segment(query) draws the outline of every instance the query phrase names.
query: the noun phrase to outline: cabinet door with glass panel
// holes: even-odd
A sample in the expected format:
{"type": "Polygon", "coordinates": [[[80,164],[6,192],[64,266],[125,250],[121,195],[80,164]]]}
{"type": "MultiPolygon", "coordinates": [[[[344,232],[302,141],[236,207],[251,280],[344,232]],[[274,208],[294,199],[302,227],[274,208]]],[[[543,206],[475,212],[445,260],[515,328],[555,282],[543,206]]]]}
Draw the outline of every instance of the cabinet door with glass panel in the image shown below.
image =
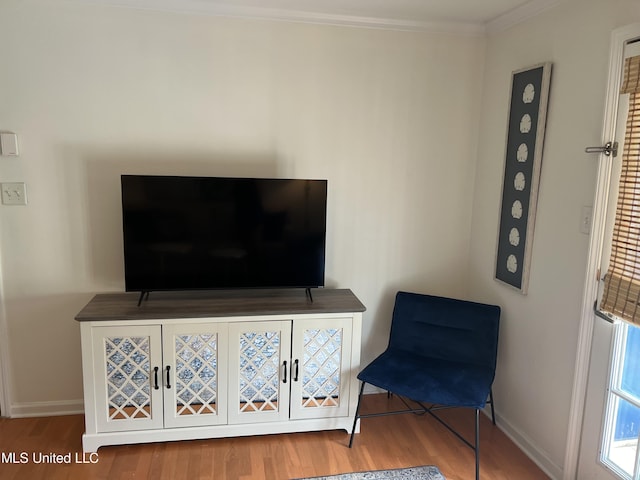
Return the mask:
{"type": "Polygon", "coordinates": [[[94,357],[93,361],[95,384],[97,431],[102,432],[109,432],[135,430],[156,429],[163,427],[163,404],[161,384],[162,346],[161,325],[147,325],[143,326],[117,326],[97,327],[92,329],[92,336],[94,357]]]}
{"type": "Polygon", "coordinates": [[[349,405],[349,388],[348,371],[350,367],[352,321],[347,318],[323,318],[294,322],[293,333],[291,399],[291,418],[321,418],[347,416],[349,405]]]}
{"type": "Polygon", "coordinates": [[[163,360],[164,424],[165,428],[227,424],[227,344],[227,323],[185,324],[177,323],[164,325],[162,330],[163,338],[163,360]]]}
{"type": "Polygon", "coordinates": [[[261,321],[237,322],[229,324],[229,397],[228,418],[230,424],[255,423],[287,420],[289,415],[290,350],[291,346],[291,320],[259,322],[261,321]]]}
{"type": "Polygon", "coordinates": [[[108,432],[222,424],[226,422],[226,324],[185,324],[117,326],[97,327],[93,329],[94,368],[97,410],[96,419],[98,432],[108,432]]]}
{"type": "Polygon", "coordinates": [[[229,327],[230,352],[229,407],[229,424],[281,421],[289,419],[322,418],[347,416],[349,407],[349,372],[351,353],[351,321],[347,318],[320,318],[289,321],[247,322],[232,323],[229,327]]]}

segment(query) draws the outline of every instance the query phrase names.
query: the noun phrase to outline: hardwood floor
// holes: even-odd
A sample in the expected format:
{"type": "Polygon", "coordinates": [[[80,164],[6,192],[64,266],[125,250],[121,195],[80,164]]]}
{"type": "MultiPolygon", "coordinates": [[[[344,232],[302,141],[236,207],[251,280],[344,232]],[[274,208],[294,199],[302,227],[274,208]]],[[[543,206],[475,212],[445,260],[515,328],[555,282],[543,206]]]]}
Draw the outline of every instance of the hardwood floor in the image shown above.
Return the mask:
{"type": "MultiPolygon", "coordinates": [[[[349,437],[345,431],[333,431],[121,446],[102,447],[94,457],[82,453],[80,437],[85,428],[83,415],[17,419],[0,418],[0,479],[58,480],[77,479],[185,479],[278,480],[359,471],[396,468],[423,465],[437,465],[447,480],[465,480],[474,478],[474,453],[429,416],[403,415],[362,419],[361,433],[355,437],[353,448],[348,448],[349,437]],[[53,454],[68,455],[59,461],[71,463],[37,463],[33,460],[49,459],[53,454]],[[11,463],[10,453],[15,453],[15,461],[24,463],[11,463]]],[[[532,462],[499,430],[485,416],[481,414],[481,480],[535,480],[549,478],[532,462]]],[[[445,414],[449,421],[472,439],[473,417],[472,411],[452,410],[445,414]]],[[[389,400],[383,395],[366,395],[362,411],[382,411],[386,408],[394,408],[395,399],[389,400]]]]}

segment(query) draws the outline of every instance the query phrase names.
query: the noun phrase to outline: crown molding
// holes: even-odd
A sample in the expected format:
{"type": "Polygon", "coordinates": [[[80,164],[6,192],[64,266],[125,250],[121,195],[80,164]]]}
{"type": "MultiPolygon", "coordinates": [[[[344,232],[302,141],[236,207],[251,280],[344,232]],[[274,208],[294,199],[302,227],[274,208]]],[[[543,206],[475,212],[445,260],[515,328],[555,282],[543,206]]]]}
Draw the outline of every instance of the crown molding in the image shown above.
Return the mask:
{"type": "Polygon", "coordinates": [[[174,13],[204,15],[251,19],[280,21],[300,23],[407,31],[412,31],[481,37],[485,35],[485,26],[479,23],[465,22],[432,22],[376,17],[349,15],[258,7],[241,6],[200,0],[156,0],[152,2],[148,0],[76,0],[82,3],[98,4],[144,10],[162,11],[174,13]]]}
{"type": "Polygon", "coordinates": [[[74,0],[84,4],[98,4],[144,10],[162,11],[176,13],[291,22],[326,25],[422,32],[480,37],[505,30],[536,16],[562,3],[565,0],[531,0],[485,23],[442,21],[426,21],[314,12],[286,9],[235,5],[208,0],[74,0]]]}
{"type": "Polygon", "coordinates": [[[555,7],[565,0],[530,0],[530,1],[489,21],[485,25],[486,33],[490,35],[496,33],[503,31],[534,17],[550,9],[555,7]]]}

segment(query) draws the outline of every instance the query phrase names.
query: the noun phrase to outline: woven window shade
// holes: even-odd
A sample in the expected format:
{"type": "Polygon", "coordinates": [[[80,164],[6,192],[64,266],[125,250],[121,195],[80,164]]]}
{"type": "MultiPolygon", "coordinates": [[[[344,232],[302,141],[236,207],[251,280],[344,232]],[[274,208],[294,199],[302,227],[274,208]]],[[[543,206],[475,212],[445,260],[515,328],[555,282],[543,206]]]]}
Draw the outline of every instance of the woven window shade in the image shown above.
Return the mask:
{"type": "Polygon", "coordinates": [[[600,309],[622,319],[640,325],[640,149],[640,56],[626,59],[624,76],[621,94],[630,94],[629,103],[629,112],[626,126],[619,191],[612,242],[612,249],[609,264],[609,269],[606,276],[600,309]]]}
{"type": "Polygon", "coordinates": [[[625,58],[625,68],[622,87],[620,93],[622,94],[631,93],[629,94],[640,93],[640,56],[625,58]]]}

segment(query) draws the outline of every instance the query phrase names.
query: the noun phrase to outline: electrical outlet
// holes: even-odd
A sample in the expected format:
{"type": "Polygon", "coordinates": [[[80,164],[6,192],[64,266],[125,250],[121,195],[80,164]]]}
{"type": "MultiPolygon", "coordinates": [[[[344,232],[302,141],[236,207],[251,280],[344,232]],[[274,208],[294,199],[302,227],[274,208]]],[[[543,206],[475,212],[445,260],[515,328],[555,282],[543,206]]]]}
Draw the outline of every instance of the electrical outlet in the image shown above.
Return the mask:
{"type": "Polygon", "coordinates": [[[0,184],[2,191],[2,203],[5,205],[27,205],[26,189],[26,185],[22,182],[17,183],[4,183],[0,184]]]}

